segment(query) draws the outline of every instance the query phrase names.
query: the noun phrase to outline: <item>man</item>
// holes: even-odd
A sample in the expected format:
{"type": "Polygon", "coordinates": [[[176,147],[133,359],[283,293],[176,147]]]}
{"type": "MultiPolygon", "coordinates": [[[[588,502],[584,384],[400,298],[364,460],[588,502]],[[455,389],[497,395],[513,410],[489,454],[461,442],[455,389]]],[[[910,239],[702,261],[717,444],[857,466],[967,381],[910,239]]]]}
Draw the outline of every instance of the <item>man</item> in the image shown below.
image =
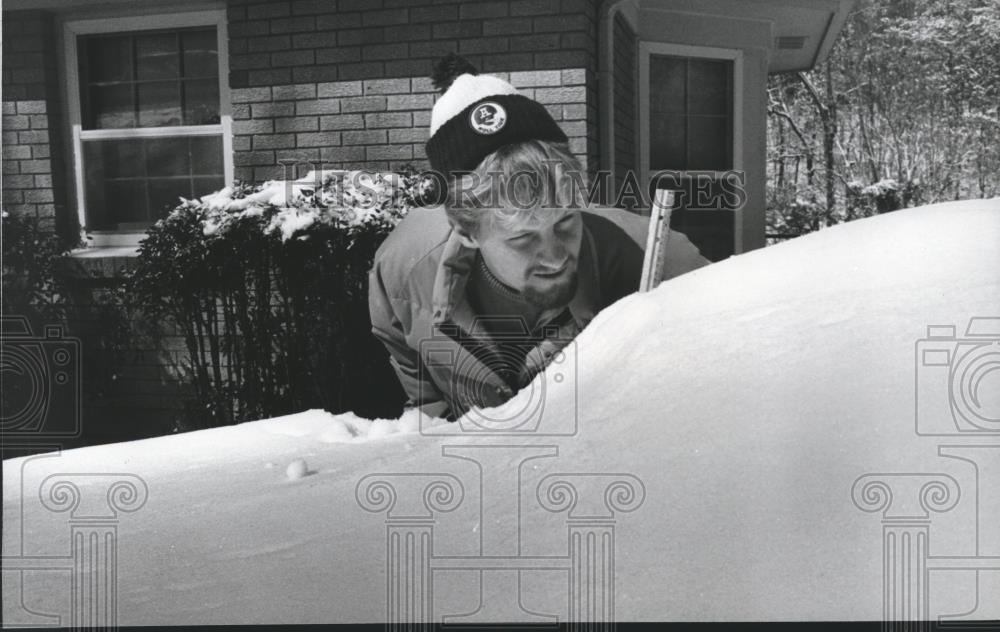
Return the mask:
{"type": "MultiPolygon", "coordinates": [[[[581,167],[566,147],[567,138],[545,108],[497,77],[477,75],[468,63],[453,54],[438,64],[434,84],[444,91],[433,108],[427,153],[432,167],[450,182],[446,208],[413,209],[378,249],[370,276],[369,303],[374,334],[385,344],[410,406],[421,407],[426,414],[456,419],[472,407],[499,406],[527,384],[602,309],[639,288],[647,219],[620,209],[588,208],[582,199],[581,167]]],[[[682,234],[672,232],[665,279],[709,263],[682,234]]]]}

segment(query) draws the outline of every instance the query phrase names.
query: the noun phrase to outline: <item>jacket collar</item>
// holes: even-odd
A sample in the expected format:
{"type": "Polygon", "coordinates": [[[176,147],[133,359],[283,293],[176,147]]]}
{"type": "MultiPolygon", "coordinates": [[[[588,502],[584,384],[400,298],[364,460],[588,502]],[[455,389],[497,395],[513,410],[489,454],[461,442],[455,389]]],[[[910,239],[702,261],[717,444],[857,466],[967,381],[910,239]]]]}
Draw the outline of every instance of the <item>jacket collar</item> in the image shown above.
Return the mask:
{"type": "MultiPolygon", "coordinates": [[[[432,291],[433,321],[435,327],[443,323],[451,322],[467,332],[471,331],[476,316],[467,298],[466,286],[476,259],[477,250],[463,245],[456,231],[452,229],[443,247],[432,291]]],[[[576,294],[567,307],[578,327],[581,331],[595,316],[595,311],[601,300],[596,246],[592,235],[584,224],[580,255],[578,261],[578,286],[576,294]]]]}

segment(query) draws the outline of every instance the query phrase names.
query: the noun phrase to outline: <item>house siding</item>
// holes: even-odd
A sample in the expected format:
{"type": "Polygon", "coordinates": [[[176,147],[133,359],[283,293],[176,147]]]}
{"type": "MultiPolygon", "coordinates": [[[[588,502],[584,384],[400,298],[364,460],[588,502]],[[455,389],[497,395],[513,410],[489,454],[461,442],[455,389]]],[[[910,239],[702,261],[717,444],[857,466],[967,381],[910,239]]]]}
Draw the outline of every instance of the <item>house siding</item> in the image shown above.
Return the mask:
{"type": "MultiPolygon", "coordinates": [[[[251,181],[292,178],[319,166],[330,169],[345,168],[395,170],[410,165],[420,170],[429,168],[424,147],[428,137],[432,107],[436,94],[428,78],[422,77],[405,77],[233,89],[233,136],[235,175],[237,179],[251,181]]],[[[589,106],[588,71],[582,67],[560,70],[500,72],[495,74],[512,82],[522,93],[543,103],[568,136],[571,151],[580,158],[585,167],[592,162],[589,154],[594,138],[590,128],[596,121],[589,106]]]]}
{"type": "Polygon", "coordinates": [[[64,260],[63,275],[67,279],[66,312],[68,333],[81,342],[81,420],[87,442],[121,441],[168,434],[184,427],[191,415],[187,404],[194,398],[194,389],[181,378],[182,369],[189,361],[184,337],[166,321],[155,323],[146,321],[128,293],[123,291],[122,271],[134,265],[134,258],[101,258],[83,264],[75,259],[64,260]]]}
{"type": "Polygon", "coordinates": [[[60,135],[62,112],[57,71],[57,48],[52,14],[41,11],[6,11],[3,16],[2,126],[3,162],[2,202],[5,211],[37,217],[42,228],[66,230],[67,238],[74,230],[68,227],[67,182],[60,135]]]}
{"type": "Polygon", "coordinates": [[[508,79],[526,95],[544,103],[570,139],[570,149],[589,171],[598,168],[596,63],[597,41],[597,0],[493,0],[425,6],[430,1],[322,2],[303,0],[264,3],[233,0],[228,5],[231,86],[234,118],[234,158],[236,179],[255,181],[292,177],[314,167],[392,170],[411,165],[419,170],[429,168],[424,151],[435,93],[429,79],[434,62],[448,52],[460,53],[482,71],[508,79]]]}
{"type": "Polygon", "coordinates": [[[637,114],[637,35],[622,14],[617,13],[614,20],[612,50],[613,67],[612,74],[614,97],[614,115],[613,136],[615,183],[620,189],[628,171],[637,172],[637,132],[636,128],[637,114]]]}

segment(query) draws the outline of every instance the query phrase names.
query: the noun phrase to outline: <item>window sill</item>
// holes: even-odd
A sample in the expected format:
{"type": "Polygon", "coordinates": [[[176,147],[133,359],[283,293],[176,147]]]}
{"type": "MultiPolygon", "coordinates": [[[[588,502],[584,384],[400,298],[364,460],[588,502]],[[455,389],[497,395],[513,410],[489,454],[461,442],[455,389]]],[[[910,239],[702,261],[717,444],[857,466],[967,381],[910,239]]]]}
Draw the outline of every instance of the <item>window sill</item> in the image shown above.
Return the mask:
{"type": "Polygon", "coordinates": [[[135,248],[149,234],[143,230],[141,231],[91,231],[87,232],[88,248],[106,248],[129,247],[135,248]]]}
{"type": "Polygon", "coordinates": [[[94,246],[81,248],[70,251],[66,256],[75,259],[94,259],[109,258],[134,257],[138,256],[138,245],[129,245],[127,246],[94,246]]]}
{"type": "Polygon", "coordinates": [[[93,280],[121,278],[129,270],[135,267],[136,259],[138,255],[138,247],[134,245],[121,245],[119,246],[94,246],[76,249],[65,254],[59,261],[58,270],[62,275],[76,279],[89,279],[93,280]]]}

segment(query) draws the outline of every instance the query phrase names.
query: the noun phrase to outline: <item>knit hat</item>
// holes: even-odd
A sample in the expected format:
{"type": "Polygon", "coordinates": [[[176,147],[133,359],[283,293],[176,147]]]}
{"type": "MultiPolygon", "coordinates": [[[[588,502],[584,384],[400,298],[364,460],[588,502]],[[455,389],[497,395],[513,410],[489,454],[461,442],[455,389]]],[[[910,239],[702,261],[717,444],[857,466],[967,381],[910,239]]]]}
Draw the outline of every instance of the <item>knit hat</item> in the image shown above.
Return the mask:
{"type": "Polygon", "coordinates": [[[451,52],[436,64],[432,78],[434,86],[443,93],[432,108],[430,137],[426,145],[426,152],[432,168],[448,177],[456,172],[470,171],[476,168],[484,158],[503,146],[528,140],[543,140],[555,142],[567,142],[567,137],[543,105],[521,94],[509,83],[494,76],[480,75],[468,61],[451,52]]]}

